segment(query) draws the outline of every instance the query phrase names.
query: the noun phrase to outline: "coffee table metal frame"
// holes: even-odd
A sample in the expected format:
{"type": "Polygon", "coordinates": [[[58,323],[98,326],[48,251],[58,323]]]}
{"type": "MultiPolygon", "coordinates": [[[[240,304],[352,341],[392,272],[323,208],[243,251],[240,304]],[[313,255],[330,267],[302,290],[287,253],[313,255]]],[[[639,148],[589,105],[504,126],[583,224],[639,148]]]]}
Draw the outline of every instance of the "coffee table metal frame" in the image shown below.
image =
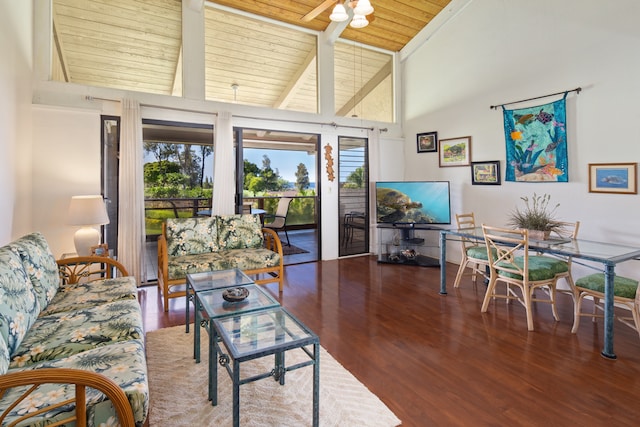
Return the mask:
{"type": "MultiPolygon", "coordinates": [[[[186,333],[189,333],[190,321],[190,301],[194,302],[194,309],[197,313],[195,298],[194,295],[198,292],[219,288],[223,288],[237,286],[244,286],[255,282],[250,277],[237,268],[232,269],[187,274],[186,279],[185,306],[185,323],[186,333]]],[[[196,348],[195,343],[199,341],[199,328],[194,328],[194,356],[199,363],[199,356],[196,358],[196,348]]],[[[199,324],[194,321],[194,325],[199,324]]]]}
{"type": "MultiPolygon", "coordinates": [[[[210,354],[210,363],[219,358],[219,362],[227,371],[233,382],[233,427],[239,426],[239,407],[240,385],[271,377],[284,386],[286,373],[313,364],[313,426],[317,427],[319,423],[319,337],[281,306],[213,319],[213,326],[210,330],[209,350],[210,354]],[[240,363],[263,357],[274,354],[275,364],[273,371],[246,378],[240,379],[240,363]],[[285,351],[299,349],[306,353],[310,360],[289,366],[285,364],[285,351]],[[223,352],[220,346],[220,340],[230,355],[223,352]],[[305,347],[312,346],[312,351],[305,347]]],[[[213,406],[217,405],[217,366],[214,361],[210,376],[210,396],[213,406]]]]}
{"type": "MultiPolygon", "coordinates": [[[[244,286],[249,292],[249,296],[244,300],[240,302],[228,302],[224,300],[222,294],[228,287],[195,292],[194,304],[196,308],[194,315],[195,319],[194,325],[200,325],[205,328],[211,338],[212,323],[213,319],[236,315],[267,308],[278,307],[280,303],[266,291],[259,286],[253,283],[244,286]]],[[[196,363],[200,363],[200,328],[194,328],[194,356],[196,363]]],[[[211,370],[211,357],[209,363],[211,370]]]]}

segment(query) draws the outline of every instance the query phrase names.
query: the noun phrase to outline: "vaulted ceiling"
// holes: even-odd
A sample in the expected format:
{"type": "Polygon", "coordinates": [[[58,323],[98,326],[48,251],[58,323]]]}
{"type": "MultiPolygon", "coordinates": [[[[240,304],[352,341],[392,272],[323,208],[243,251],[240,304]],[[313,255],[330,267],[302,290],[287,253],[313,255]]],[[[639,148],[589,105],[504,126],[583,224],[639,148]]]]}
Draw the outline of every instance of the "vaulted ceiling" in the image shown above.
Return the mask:
{"type": "MultiPolygon", "coordinates": [[[[370,24],[364,28],[352,29],[346,23],[340,26],[330,21],[329,16],[335,4],[333,0],[217,0],[205,2],[205,49],[206,99],[315,113],[317,108],[317,72],[315,38],[312,33],[296,30],[295,26],[317,31],[338,31],[345,27],[339,37],[393,52],[405,46],[451,0],[370,0],[375,10],[369,17],[370,24]],[[302,19],[315,10],[313,19],[302,19]],[[275,21],[286,22],[288,26],[276,25],[275,21]]],[[[53,72],[54,80],[97,86],[178,96],[182,95],[182,56],[183,52],[182,5],[180,0],[53,0],[54,55],[53,72]]],[[[337,43],[335,50],[335,111],[338,116],[364,115],[378,114],[367,119],[392,122],[392,112],[383,110],[377,99],[392,96],[391,71],[391,56],[382,51],[363,48],[352,43],[337,43]],[[362,100],[369,98],[368,108],[362,100]]],[[[202,0],[183,0],[192,7],[198,7],[202,0]]]]}
{"type": "MultiPolygon", "coordinates": [[[[440,12],[443,8],[449,4],[451,0],[370,0],[375,12],[369,19],[370,23],[365,28],[355,29],[347,26],[340,36],[345,39],[355,41],[394,52],[400,50],[440,12]]],[[[325,31],[331,22],[329,16],[337,0],[250,0],[213,0],[211,2],[257,15],[318,31],[325,31]],[[329,4],[327,8],[309,22],[302,19],[317,7],[329,4]]]]}

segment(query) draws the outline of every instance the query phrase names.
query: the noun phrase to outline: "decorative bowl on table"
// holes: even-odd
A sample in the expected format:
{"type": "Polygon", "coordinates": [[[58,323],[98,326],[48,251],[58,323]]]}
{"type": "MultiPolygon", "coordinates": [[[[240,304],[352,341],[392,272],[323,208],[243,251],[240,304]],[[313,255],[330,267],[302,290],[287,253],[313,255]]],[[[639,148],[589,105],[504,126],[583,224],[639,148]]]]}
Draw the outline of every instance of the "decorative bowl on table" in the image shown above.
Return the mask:
{"type": "Polygon", "coordinates": [[[230,288],[223,291],[222,296],[225,301],[232,302],[239,302],[245,300],[249,295],[249,290],[244,287],[236,287],[234,288],[230,288]]]}

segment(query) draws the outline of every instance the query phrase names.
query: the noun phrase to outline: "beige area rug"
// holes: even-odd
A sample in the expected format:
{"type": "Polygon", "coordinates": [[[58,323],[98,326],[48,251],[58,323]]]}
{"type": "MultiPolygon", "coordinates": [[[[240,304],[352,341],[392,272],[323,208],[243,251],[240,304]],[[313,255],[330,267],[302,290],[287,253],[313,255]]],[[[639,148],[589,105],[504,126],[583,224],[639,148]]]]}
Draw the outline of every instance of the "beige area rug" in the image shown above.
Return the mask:
{"type": "MultiPolygon", "coordinates": [[[[184,325],[147,333],[147,357],[150,392],[150,427],[169,426],[232,426],[232,382],[225,369],[218,365],[218,405],[213,407],[207,397],[208,383],[208,361],[207,334],[203,329],[201,363],[196,364],[193,358],[193,329],[186,335],[184,325]]],[[[296,426],[310,426],[312,422],[312,365],[287,373],[285,386],[281,386],[270,377],[240,386],[240,426],[296,426]]],[[[337,426],[378,426],[383,427],[400,425],[400,421],[383,403],[321,347],[320,362],[320,427],[337,426]]],[[[242,377],[270,371],[273,366],[273,355],[241,364],[242,377]]],[[[301,349],[286,352],[287,366],[309,358],[301,349]]]]}

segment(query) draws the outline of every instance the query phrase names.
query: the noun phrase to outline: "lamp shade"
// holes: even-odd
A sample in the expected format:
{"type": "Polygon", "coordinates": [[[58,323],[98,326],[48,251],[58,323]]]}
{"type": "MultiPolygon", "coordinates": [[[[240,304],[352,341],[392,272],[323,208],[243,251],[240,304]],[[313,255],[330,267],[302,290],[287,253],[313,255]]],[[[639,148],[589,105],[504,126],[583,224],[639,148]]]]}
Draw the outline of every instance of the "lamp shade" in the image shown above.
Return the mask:
{"type": "Polygon", "coordinates": [[[354,13],[360,15],[368,15],[374,12],[374,9],[371,4],[369,0],[358,0],[356,7],[354,9],[354,13]]]}
{"type": "Polygon", "coordinates": [[[356,28],[363,28],[367,26],[369,22],[368,21],[364,15],[356,14],[355,14],[350,24],[351,27],[356,28]]]}
{"type": "Polygon", "coordinates": [[[342,3],[338,3],[334,8],[330,16],[330,20],[333,21],[338,22],[342,22],[348,19],[349,17],[343,4],[342,3]]]}
{"type": "Polygon", "coordinates": [[[104,202],[103,197],[99,195],[89,195],[87,196],[73,196],[69,205],[68,218],[68,223],[71,225],[91,226],[108,224],[109,220],[104,202]]]}
{"type": "Polygon", "coordinates": [[[69,224],[83,226],[74,234],[74,242],[77,254],[80,256],[87,256],[91,254],[91,247],[100,244],[100,233],[93,227],[99,225],[108,224],[109,220],[103,198],[99,195],[91,195],[89,196],[73,196],[69,205],[68,218],[69,224]]]}

